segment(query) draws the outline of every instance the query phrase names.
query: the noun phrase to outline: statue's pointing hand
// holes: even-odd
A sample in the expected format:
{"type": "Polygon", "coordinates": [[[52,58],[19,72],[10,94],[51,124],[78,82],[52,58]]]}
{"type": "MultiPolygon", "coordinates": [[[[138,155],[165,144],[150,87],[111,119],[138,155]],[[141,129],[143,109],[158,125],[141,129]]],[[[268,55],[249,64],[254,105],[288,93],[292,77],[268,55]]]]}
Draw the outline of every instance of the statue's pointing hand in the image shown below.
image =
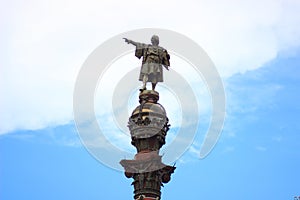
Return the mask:
{"type": "Polygon", "coordinates": [[[130,42],[130,40],[126,38],[122,38],[126,41],[125,42],[129,44],[130,42]]]}

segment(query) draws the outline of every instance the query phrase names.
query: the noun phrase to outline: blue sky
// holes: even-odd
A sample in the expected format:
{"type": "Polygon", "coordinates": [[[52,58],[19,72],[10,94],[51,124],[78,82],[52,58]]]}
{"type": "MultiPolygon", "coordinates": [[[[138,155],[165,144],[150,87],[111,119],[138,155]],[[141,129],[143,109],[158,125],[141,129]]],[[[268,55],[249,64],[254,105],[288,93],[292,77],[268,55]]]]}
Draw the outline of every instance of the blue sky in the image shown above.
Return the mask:
{"type": "MultiPolygon", "coordinates": [[[[226,97],[226,118],[221,137],[212,152],[205,159],[199,159],[199,150],[208,122],[204,121],[203,126],[198,133],[193,144],[176,163],[177,168],[170,181],[162,190],[162,199],[184,199],[188,198],[211,199],[293,199],[300,194],[299,186],[300,140],[299,132],[300,96],[298,87],[300,83],[300,30],[297,25],[300,19],[300,4],[295,1],[262,1],[256,5],[251,1],[230,1],[225,2],[189,1],[175,5],[166,1],[161,5],[171,11],[165,20],[158,21],[161,17],[162,7],[157,10],[151,8],[152,4],[130,1],[126,3],[102,1],[98,2],[64,2],[31,1],[26,3],[19,1],[12,1],[1,7],[1,25],[3,32],[1,36],[1,80],[0,155],[0,199],[94,199],[115,198],[132,199],[133,191],[130,180],[125,178],[122,172],[108,168],[92,157],[81,143],[74,124],[72,113],[72,98],[74,82],[82,64],[91,51],[107,39],[115,35],[135,28],[152,27],[166,28],[185,34],[202,46],[215,63],[224,82],[226,97]],[[150,8],[156,14],[154,18],[133,13],[135,9],[143,6],[150,8]],[[181,18],[176,15],[176,11],[184,12],[181,18]],[[116,7],[114,3],[118,3],[121,7],[116,7]]],[[[204,109],[205,114],[210,113],[204,109]]]]}

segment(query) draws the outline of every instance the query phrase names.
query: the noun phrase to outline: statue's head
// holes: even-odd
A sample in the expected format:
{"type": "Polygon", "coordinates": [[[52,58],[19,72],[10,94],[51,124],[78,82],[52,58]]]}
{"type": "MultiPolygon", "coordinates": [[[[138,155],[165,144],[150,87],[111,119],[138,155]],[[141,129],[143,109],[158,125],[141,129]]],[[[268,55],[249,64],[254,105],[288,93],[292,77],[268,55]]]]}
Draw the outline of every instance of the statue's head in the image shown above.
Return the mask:
{"type": "Polygon", "coordinates": [[[159,43],[159,37],[157,35],[153,35],[151,38],[151,41],[152,45],[158,45],[159,43]]]}

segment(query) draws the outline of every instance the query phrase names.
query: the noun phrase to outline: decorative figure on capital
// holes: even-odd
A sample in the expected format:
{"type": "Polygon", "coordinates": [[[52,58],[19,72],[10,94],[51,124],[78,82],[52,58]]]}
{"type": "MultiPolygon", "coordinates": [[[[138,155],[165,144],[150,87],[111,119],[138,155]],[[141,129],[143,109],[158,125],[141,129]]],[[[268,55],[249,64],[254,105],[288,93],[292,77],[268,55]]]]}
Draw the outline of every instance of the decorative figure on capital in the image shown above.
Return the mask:
{"type": "Polygon", "coordinates": [[[139,80],[143,82],[143,86],[141,90],[141,91],[146,90],[146,86],[147,82],[151,82],[152,84],[152,90],[155,90],[156,84],[159,82],[163,82],[163,70],[162,66],[163,66],[168,70],[169,70],[170,64],[170,56],[167,51],[167,50],[159,46],[159,38],[157,35],[153,35],[151,39],[151,44],[147,44],[136,42],[126,38],[123,38],[127,43],[136,46],[135,55],[135,56],[139,58],[143,57],[142,62],[142,64],[140,72],[139,80]]]}

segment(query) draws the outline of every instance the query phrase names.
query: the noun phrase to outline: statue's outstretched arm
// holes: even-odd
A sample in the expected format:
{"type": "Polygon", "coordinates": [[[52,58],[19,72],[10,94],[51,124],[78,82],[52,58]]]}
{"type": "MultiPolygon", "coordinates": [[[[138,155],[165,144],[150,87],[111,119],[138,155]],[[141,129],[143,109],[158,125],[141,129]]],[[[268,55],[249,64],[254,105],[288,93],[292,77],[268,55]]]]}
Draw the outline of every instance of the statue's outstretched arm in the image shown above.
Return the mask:
{"type": "Polygon", "coordinates": [[[171,66],[163,65],[166,69],[167,70],[169,70],[169,67],[171,66]]]}
{"type": "Polygon", "coordinates": [[[131,44],[135,46],[137,46],[138,43],[129,39],[125,38],[122,39],[124,39],[126,43],[131,44]]]}

